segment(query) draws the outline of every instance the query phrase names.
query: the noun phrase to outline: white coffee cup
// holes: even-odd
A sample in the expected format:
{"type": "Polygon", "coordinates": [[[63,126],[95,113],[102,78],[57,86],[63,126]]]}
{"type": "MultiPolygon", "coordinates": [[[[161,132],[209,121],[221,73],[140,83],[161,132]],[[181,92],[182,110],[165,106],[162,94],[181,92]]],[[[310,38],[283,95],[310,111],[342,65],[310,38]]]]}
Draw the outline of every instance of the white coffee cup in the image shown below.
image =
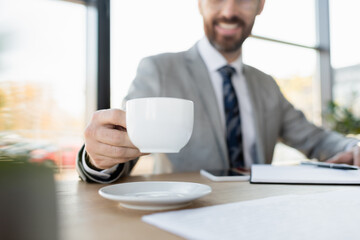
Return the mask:
{"type": "Polygon", "coordinates": [[[192,133],[194,118],[194,109],[193,102],[189,100],[175,98],[155,97],[149,98],[140,98],[127,101],[126,106],[126,122],[128,135],[132,143],[143,153],[174,153],[178,152],[186,145],[190,138],[192,133]]]}

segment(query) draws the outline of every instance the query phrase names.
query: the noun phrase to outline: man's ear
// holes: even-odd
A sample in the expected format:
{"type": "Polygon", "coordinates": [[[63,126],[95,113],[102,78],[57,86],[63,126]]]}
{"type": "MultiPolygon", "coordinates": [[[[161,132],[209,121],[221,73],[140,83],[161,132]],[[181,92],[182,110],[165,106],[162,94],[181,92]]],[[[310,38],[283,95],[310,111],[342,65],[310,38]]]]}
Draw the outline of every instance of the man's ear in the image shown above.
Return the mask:
{"type": "Polygon", "coordinates": [[[259,4],[258,8],[257,15],[260,15],[263,10],[265,2],[265,0],[259,0],[259,4]]]}

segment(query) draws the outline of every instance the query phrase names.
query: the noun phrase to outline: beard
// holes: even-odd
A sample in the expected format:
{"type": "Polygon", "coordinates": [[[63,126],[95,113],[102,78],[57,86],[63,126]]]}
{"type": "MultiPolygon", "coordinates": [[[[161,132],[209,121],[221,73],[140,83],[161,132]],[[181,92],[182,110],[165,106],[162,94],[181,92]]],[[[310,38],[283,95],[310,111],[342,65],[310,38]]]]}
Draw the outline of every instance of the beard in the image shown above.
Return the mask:
{"type": "Polygon", "coordinates": [[[209,40],[209,41],[219,52],[230,53],[238,51],[242,46],[243,43],[248,37],[251,33],[254,23],[254,21],[247,25],[244,20],[243,20],[235,16],[229,19],[223,18],[212,20],[211,24],[207,24],[204,20],[204,25],[205,33],[209,40]],[[215,27],[220,22],[232,24],[237,24],[242,30],[240,36],[221,36],[216,32],[215,27]]]}

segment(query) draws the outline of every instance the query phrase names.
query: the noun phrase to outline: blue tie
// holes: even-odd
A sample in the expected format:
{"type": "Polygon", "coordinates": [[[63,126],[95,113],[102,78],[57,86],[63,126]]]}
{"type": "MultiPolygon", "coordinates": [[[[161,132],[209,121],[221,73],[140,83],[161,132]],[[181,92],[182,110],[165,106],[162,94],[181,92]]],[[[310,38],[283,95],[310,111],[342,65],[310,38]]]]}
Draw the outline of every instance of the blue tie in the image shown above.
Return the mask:
{"type": "Polygon", "coordinates": [[[226,138],[230,163],[231,168],[240,168],[244,167],[244,162],[242,142],[242,137],[241,124],[240,111],[237,97],[231,79],[232,75],[237,71],[232,67],[227,65],[218,69],[223,79],[224,108],[225,112],[226,122],[226,138]]]}

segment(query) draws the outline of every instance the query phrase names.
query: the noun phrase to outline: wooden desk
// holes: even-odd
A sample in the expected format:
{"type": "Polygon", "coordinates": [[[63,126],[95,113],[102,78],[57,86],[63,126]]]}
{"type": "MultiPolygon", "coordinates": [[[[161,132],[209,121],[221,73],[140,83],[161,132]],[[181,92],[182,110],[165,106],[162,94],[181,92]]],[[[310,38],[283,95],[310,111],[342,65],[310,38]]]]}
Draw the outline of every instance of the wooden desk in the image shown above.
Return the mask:
{"type": "MultiPolygon", "coordinates": [[[[94,239],[112,239],[181,239],[181,238],[152,226],[141,221],[141,216],[154,212],[148,211],[131,210],[121,207],[117,202],[105,199],[98,194],[98,190],[105,185],[84,183],[78,180],[57,180],[57,197],[59,209],[61,239],[65,240],[94,239]]],[[[142,181],[184,181],[202,183],[211,186],[213,190],[211,194],[194,201],[188,208],[195,208],[239,201],[243,201],[281,195],[292,194],[305,194],[329,191],[352,187],[350,186],[331,186],[309,185],[283,185],[269,184],[263,185],[251,184],[247,182],[213,182],[197,173],[186,173],[128,177],[116,183],[142,181]]]]}

